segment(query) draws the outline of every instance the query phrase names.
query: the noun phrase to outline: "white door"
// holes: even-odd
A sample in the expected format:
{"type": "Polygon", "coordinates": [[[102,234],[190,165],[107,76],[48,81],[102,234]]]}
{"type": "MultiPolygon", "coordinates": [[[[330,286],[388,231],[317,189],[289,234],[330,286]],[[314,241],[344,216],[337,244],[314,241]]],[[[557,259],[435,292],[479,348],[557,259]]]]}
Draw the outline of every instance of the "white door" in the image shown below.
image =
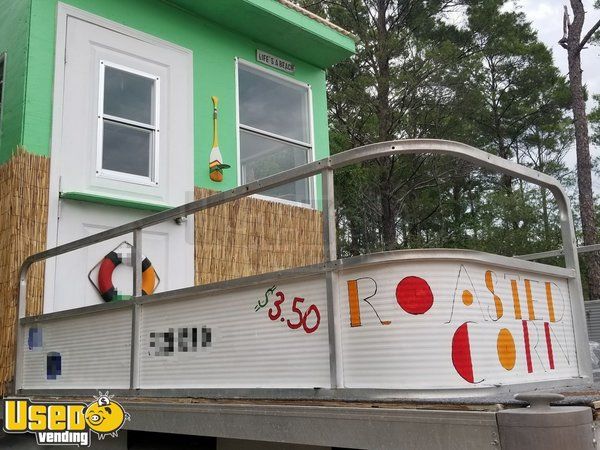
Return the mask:
{"type": "MultiPolygon", "coordinates": [[[[144,205],[177,206],[193,199],[192,53],[152,37],[73,9],[63,7],[59,12],[58,51],[64,47],[64,67],[57,67],[55,83],[63,83],[56,88],[55,122],[52,155],[52,172],[50,216],[49,244],[58,245],[111,228],[148,215],[151,211],[130,207],[144,205]],[[107,199],[120,202],[130,206],[108,206],[107,199]],[[98,200],[95,204],[81,199],[98,200]]],[[[92,284],[97,284],[97,270],[90,272],[106,255],[123,241],[133,244],[129,235],[61,256],[47,265],[46,290],[44,312],[51,312],[104,302],[92,284]]],[[[151,262],[161,280],[156,292],[193,285],[194,276],[193,251],[193,222],[190,216],[182,225],[170,221],[143,231],[142,252],[151,262]]],[[[126,295],[132,292],[131,268],[121,264],[113,273],[113,284],[120,294],[126,295]]]]}

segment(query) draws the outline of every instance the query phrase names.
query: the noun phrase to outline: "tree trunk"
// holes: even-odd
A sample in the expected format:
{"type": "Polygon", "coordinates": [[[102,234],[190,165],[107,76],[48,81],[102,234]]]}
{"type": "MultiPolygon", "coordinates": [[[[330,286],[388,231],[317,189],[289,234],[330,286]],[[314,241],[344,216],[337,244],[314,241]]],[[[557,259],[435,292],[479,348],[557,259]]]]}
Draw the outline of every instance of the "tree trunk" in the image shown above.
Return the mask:
{"type": "Polygon", "coordinates": [[[389,183],[382,182],[380,186],[381,198],[381,206],[382,214],[381,218],[382,230],[382,235],[384,247],[385,250],[394,250],[397,246],[396,217],[395,211],[393,210],[392,203],[389,193],[389,183]]]}
{"type": "MultiPolygon", "coordinates": [[[[473,239],[476,243],[479,238],[479,230],[478,223],[479,223],[476,210],[475,203],[475,194],[473,191],[472,185],[468,191],[469,197],[470,213],[472,222],[473,230],[473,239]]],[[[471,183],[470,179],[468,183],[471,183]]]]}
{"type": "MultiPolygon", "coordinates": [[[[581,0],[570,0],[574,18],[568,29],[567,50],[568,54],[569,76],[575,134],[577,161],[577,173],[580,209],[584,245],[591,245],[596,243],[597,235],[592,188],[592,167],[589,146],[588,124],[582,85],[582,74],[580,54],[582,46],[580,42],[585,13],[581,0]]],[[[588,278],[590,299],[600,299],[600,257],[596,254],[592,254],[588,259],[588,278]]]]}
{"type": "Polygon", "coordinates": [[[542,209],[544,229],[544,238],[545,244],[544,242],[545,247],[549,247],[551,245],[550,238],[550,229],[548,209],[547,196],[547,190],[543,187],[541,188],[542,202],[542,209]]]}
{"type": "MultiPolygon", "coordinates": [[[[386,0],[377,0],[377,20],[376,24],[378,37],[377,62],[377,98],[378,136],[379,141],[387,141],[391,139],[390,132],[390,115],[391,111],[390,104],[390,67],[389,54],[387,50],[388,42],[388,33],[386,20],[387,4],[386,0]]],[[[393,198],[392,194],[393,186],[390,180],[390,173],[387,169],[389,165],[393,163],[389,157],[384,157],[379,160],[382,167],[382,176],[379,187],[382,214],[381,219],[383,244],[385,250],[394,250],[397,246],[396,213],[393,207],[393,198]]]]}
{"type": "Polygon", "coordinates": [[[356,223],[355,219],[353,218],[349,220],[348,226],[350,233],[350,240],[349,251],[352,256],[354,256],[362,254],[361,250],[360,241],[361,232],[360,231],[360,223],[356,223]]]}
{"type": "MultiPolygon", "coordinates": [[[[547,195],[547,189],[543,187],[540,188],[542,203],[542,213],[544,229],[544,243],[545,247],[551,246],[550,237],[550,229],[548,208],[547,195]]],[[[538,165],[537,169],[543,172],[545,171],[545,164],[543,156],[541,138],[539,131],[537,134],[538,145],[537,143],[538,159],[538,165]]]]}

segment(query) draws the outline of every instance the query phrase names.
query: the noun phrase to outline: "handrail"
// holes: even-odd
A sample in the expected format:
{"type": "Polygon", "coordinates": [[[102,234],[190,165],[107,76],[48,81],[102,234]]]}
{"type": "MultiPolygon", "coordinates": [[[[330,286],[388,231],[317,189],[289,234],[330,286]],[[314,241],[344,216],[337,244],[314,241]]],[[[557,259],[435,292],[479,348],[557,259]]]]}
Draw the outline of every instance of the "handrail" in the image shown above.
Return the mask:
{"type": "MultiPolygon", "coordinates": [[[[515,258],[530,261],[548,258],[555,257],[564,256],[564,249],[558,249],[556,250],[546,251],[542,252],[520,255],[515,256],[515,258]]],[[[577,247],[577,253],[580,254],[587,253],[596,252],[600,251],[600,244],[594,244],[590,245],[577,247]]]]}
{"type": "MultiPolygon", "coordinates": [[[[486,168],[528,181],[550,190],[557,202],[560,213],[561,232],[566,267],[575,270],[577,282],[570,287],[571,298],[582,298],[581,287],[573,221],[568,198],[560,183],[553,177],[462,143],[452,141],[431,139],[414,139],[377,143],[356,148],[267,177],[230,190],[221,192],[141,219],[31,255],[25,259],[20,268],[18,292],[18,312],[15,323],[16,336],[15,355],[17,362],[17,374],[20,370],[19,353],[21,344],[19,334],[19,319],[25,315],[26,299],[26,279],[29,268],[34,263],[129,233],[134,233],[134,244],[141,246],[141,230],[168,220],[178,218],[276,187],[288,183],[320,174],[324,177],[323,184],[324,242],[326,260],[335,259],[336,249],[335,242],[333,190],[333,170],[363,161],[380,157],[407,154],[420,154],[427,153],[454,156],[486,168]]],[[[134,249],[134,292],[139,292],[141,277],[135,272],[140,270],[141,252],[135,245],[134,249]]],[[[339,324],[334,323],[336,314],[327,314],[330,319],[330,340],[339,340],[339,324]]],[[[331,358],[332,370],[332,379],[336,379],[335,368],[339,363],[335,354],[331,358]]],[[[339,346],[338,341],[330,350],[334,354],[339,346]]],[[[581,309],[573,317],[584,317],[581,309]]],[[[577,352],[580,353],[582,342],[577,342],[577,352]]],[[[336,308],[335,304],[328,302],[328,307],[336,308]]],[[[576,322],[574,326],[582,326],[576,322]]],[[[15,390],[19,388],[15,382],[15,390]]]]}
{"type": "Polygon", "coordinates": [[[355,163],[374,158],[399,154],[418,154],[425,153],[453,155],[488,168],[498,169],[505,174],[515,176],[551,190],[561,208],[561,204],[568,205],[569,200],[560,183],[553,177],[464,144],[452,141],[429,139],[416,139],[412,140],[393,141],[362,146],[255,181],[230,190],[226,191],[130,222],[126,224],[31,255],[25,259],[21,266],[20,276],[34,263],[116,237],[141,229],[207,209],[234,200],[258,193],[294,181],[316,175],[326,169],[337,169],[355,163]]]}

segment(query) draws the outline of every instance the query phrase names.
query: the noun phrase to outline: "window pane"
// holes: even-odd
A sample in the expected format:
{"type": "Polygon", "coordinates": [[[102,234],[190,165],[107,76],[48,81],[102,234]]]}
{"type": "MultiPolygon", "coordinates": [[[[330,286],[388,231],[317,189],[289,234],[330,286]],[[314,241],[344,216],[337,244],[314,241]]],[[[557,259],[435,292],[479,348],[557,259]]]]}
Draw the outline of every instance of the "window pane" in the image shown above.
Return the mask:
{"type": "Polygon", "coordinates": [[[152,131],[104,120],[103,141],[103,148],[102,167],[109,170],[150,177],[150,166],[152,143],[152,131]]]}
{"type": "Polygon", "coordinates": [[[240,122],[246,125],[293,139],[308,143],[310,142],[308,120],[308,91],[306,87],[301,86],[287,82],[277,77],[240,65],[239,70],[239,106],[240,122]]]}
{"type": "Polygon", "coordinates": [[[155,80],[117,69],[107,66],[105,68],[104,91],[104,113],[122,118],[139,122],[146,124],[154,124],[153,109],[154,84],[155,80]]]}
{"type": "MultiPolygon", "coordinates": [[[[290,169],[308,162],[308,149],[283,142],[275,139],[267,138],[245,131],[240,132],[240,148],[242,172],[242,183],[246,183],[290,169]]],[[[292,201],[310,204],[309,185],[309,180],[305,179],[294,182],[263,192],[262,194],[292,201]]]]}

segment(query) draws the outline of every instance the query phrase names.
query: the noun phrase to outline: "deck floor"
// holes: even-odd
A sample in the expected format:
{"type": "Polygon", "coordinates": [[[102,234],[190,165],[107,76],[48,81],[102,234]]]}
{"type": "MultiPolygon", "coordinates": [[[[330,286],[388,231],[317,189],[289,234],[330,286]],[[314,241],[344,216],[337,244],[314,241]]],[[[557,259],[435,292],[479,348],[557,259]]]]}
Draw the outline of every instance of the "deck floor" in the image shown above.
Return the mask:
{"type": "MultiPolygon", "coordinates": [[[[153,404],[172,405],[209,405],[213,406],[224,405],[284,406],[305,407],[326,407],[333,408],[338,407],[398,409],[480,411],[498,411],[503,409],[527,406],[525,402],[515,400],[513,392],[491,396],[483,396],[447,398],[425,398],[421,399],[407,398],[400,398],[380,399],[372,401],[356,400],[297,399],[223,398],[193,397],[122,397],[116,396],[116,400],[125,405],[153,404]]],[[[600,378],[588,387],[545,389],[542,392],[554,392],[563,394],[565,399],[552,405],[572,406],[577,405],[590,407],[595,411],[600,409],[600,378]]],[[[52,400],[89,402],[89,396],[59,396],[37,395],[30,398],[36,401],[43,401],[52,400]]]]}

